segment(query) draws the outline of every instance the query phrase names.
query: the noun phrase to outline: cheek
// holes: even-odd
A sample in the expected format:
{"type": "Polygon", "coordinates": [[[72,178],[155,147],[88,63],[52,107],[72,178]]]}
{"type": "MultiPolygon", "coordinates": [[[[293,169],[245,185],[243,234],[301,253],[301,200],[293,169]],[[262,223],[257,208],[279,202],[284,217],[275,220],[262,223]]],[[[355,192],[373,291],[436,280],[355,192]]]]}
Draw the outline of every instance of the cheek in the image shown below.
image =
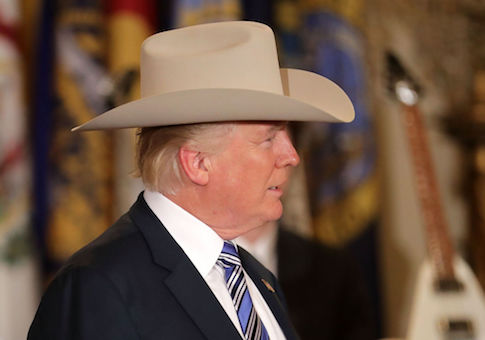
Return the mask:
{"type": "Polygon", "coordinates": [[[260,198],[265,194],[272,174],[273,168],[271,161],[271,156],[266,154],[264,155],[258,154],[254,153],[244,155],[240,154],[227,162],[219,163],[215,177],[217,183],[215,185],[220,195],[226,199],[232,201],[237,200],[241,200],[238,205],[250,204],[248,201],[260,198]]]}
{"type": "Polygon", "coordinates": [[[220,167],[217,172],[213,173],[213,179],[212,183],[215,191],[223,202],[228,200],[232,200],[240,195],[241,187],[241,182],[245,181],[244,176],[244,172],[239,169],[234,167],[230,168],[226,167],[220,167]]]}
{"type": "Polygon", "coordinates": [[[241,200],[240,204],[244,204],[244,201],[246,201],[255,194],[253,193],[258,185],[258,177],[253,174],[253,171],[249,169],[235,169],[232,171],[224,174],[224,178],[221,183],[221,187],[225,192],[229,199],[234,200],[241,200]]]}

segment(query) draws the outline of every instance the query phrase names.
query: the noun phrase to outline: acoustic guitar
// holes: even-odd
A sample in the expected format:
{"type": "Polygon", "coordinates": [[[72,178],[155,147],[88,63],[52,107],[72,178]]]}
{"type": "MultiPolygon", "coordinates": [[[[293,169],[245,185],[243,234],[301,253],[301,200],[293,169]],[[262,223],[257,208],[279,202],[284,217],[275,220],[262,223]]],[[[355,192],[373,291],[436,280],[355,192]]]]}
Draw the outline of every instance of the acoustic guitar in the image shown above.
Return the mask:
{"type": "Polygon", "coordinates": [[[412,157],[416,183],[417,194],[421,207],[425,225],[428,256],[419,270],[408,328],[407,340],[485,340],[485,299],[478,281],[467,263],[455,252],[451,241],[440,201],[440,197],[422,117],[418,104],[420,90],[416,83],[409,75],[396,57],[389,52],[386,57],[389,75],[388,84],[392,93],[400,103],[403,114],[403,119],[408,139],[409,147],[412,157]]]}

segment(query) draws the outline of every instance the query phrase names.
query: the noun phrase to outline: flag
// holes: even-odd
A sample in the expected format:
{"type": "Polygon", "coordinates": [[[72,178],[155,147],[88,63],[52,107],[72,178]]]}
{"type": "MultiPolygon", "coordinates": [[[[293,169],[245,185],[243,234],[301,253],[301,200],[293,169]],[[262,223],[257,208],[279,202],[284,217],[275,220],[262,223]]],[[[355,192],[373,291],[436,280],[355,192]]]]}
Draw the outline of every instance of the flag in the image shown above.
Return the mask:
{"type": "Polygon", "coordinates": [[[240,0],[174,0],[173,11],[173,25],[176,27],[180,27],[212,22],[232,20],[239,20],[242,16],[242,10],[240,0]]]}
{"type": "Polygon", "coordinates": [[[280,48],[283,52],[283,63],[287,66],[302,68],[318,73],[336,82],[350,96],[356,112],[356,119],[351,123],[342,124],[310,123],[300,125],[296,133],[297,145],[302,153],[308,184],[308,195],[314,236],[325,244],[346,248],[353,253],[363,272],[375,309],[376,331],[380,333],[380,304],[377,247],[377,233],[379,213],[377,155],[373,118],[367,107],[367,98],[364,62],[364,49],[359,25],[363,7],[361,1],[345,2],[346,6],[337,2],[299,1],[281,1],[276,9],[277,35],[280,48]]]}
{"type": "Polygon", "coordinates": [[[53,56],[54,45],[53,38],[54,16],[54,0],[44,0],[39,9],[38,27],[33,30],[39,33],[34,36],[33,41],[35,58],[33,58],[31,68],[32,72],[31,76],[33,85],[30,89],[32,105],[31,109],[32,131],[33,185],[33,227],[40,267],[41,275],[52,270],[52,264],[47,255],[46,246],[46,236],[48,213],[48,197],[49,189],[47,176],[49,169],[48,153],[49,149],[49,138],[51,127],[51,115],[53,104],[53,56]]]}
{"type": "Polygon", "coordinates": [[[28,123],[25,103],[23,57],[20,46],[19,29],[21,10],[17,1],[0,0],[0,187],[0,339],[25,339],[29,323],[33,316],[37,299],[36,274],[31,233],[31,188],[30,155],[28,136],[28,123]]]}
{"type": "MultiPolygon", "coordinates": [[[[107,8],[107,27],[108,65],[114,84],[114,91],[110,101],[113,106],[117,106],[140,97],[139,87],[140,83],[139,74],[140,50],[143,40],[155,32],[157,25],[157,12],[154,0],[109,0],[107,8]]],[[[114,132],[114,213],[116,217],[125,212],[135,200],[137,195],[143,188],[141,180],[132,176],[135,169],[135,161],[134,150],[136,129],[124,129],[114,132]]]]}
{"type": "Polygon", "coordinates": [[[104,132],[82,133],[71,133],[70,129],[107,110],[107,100],[112,92],[112,83],[105,69],[104,62],[106,56],[103,2],[95,0],[77,1],[63,1],[45,0],[43,4],[43,15],[39,31],[37,74],[36,78],[34,123],[35,139],[36,201],[35,228],[44,260],[44,270],[51,274],[75,251],[98,235],[112,223],[112,142],[110,134],[104,132]]]}

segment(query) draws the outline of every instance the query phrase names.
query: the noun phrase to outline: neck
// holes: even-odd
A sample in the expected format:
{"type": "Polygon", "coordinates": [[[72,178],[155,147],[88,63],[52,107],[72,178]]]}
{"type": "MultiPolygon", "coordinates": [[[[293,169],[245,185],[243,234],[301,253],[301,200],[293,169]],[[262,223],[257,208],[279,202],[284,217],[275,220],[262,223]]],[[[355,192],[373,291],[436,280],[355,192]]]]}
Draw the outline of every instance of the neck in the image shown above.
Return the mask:
{"type": "Polygon", "coordinates": [[[240,236],[245,240],[251,244],[253,244],[257,242],[257,240],[273,231],[277,228],[277,222],[275,221],[271,221],[266,223],[261,226],[254,229],[240,236]]]}
{"type": "Polygon", "coordinates": [[[197,187],[193,187],[191,188],[185,188],[181,189],[175,194],[163,194],[169,199],[176,204],[207,225],[217,233],[223,240],[231,240],[239,236],[248,229],[243,226],[237,226],[233,225],[232,221],[228,221],[221,217],[218,211],[218,209],[211,206],[211,200],[205,199],[197,187]]]}
{"type": "Polygon", "coordinates": [[[248,224],[238,223],[237,217],[227,213],[225,208],[222,214],[220,207],[214,207],[212,201],[204,197],[201,193],[202,190],[197,187],[187,187],[179,190],[174,194],[165,194],[163,195],[210,227],[224,240],[232,240],[244,234],[249,241],[256,241],[260,236],[270,232],[276,225],[276,221],[266,222],[267,221],[254,222],[250,225],[248,224]]]}

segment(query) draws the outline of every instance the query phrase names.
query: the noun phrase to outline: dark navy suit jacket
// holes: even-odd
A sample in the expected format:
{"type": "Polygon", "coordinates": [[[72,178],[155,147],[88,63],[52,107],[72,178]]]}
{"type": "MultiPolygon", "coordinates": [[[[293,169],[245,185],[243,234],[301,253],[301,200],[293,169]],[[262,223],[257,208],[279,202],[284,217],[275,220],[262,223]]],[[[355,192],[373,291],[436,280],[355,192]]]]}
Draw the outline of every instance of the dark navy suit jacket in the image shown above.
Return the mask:
{"type": "MultiPolygon", "coordinates": [[[[218,339],[223,340],[240,339],[240,335],[208,286],[186,255],[157,218],[140,195],[137,201],[126,214],[97,239],[73,255],[56,276],[44,295],[28,334],[28,340],[89,339],[121,339],[125,340],[138,339],[218,339]]],[[[280,325],[287,339],[298,339],[287,316],[284,299],[275,277],[248,253],[241,248],[240,255],[243,266],[258,288],[280,325]],[[267,281],[275,289],[274,293],[263,283],[262,279],[267,281]]]]}

